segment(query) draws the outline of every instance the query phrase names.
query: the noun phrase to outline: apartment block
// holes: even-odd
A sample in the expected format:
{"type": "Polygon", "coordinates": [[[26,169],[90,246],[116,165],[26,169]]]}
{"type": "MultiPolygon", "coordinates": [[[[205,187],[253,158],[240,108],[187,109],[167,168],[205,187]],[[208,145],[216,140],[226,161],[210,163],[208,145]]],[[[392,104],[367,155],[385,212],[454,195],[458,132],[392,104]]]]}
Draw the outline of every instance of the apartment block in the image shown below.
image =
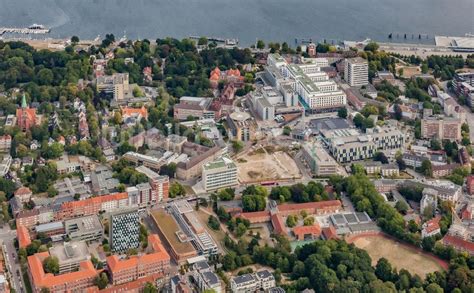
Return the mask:
{"type": "Polygon", "coordinates": [[[0,151],[6,152],[10,150],[11,146],[12,138],[9,134],[0,136],[0,151]]]}
{"type": "Polygon", "coordinates": [[[260,289],[264,290],[265,292],[271,288],[275,287],[276,285],[276,281],[273,275],[270,271],[266,270],[262,270],[255,273],[255,276],[259,284],[260,289]]]}
{"type": "Polygon", "coordinates": [[[399,176],[399,168],[397,164],[386,164],[381,166],[381,172],[382,176],[387,177],[399,176]]]}
{"type": "Polygon", "coordinates": [[[445,139],[450,140],[460,141],[462,139],[461,132],[462,120],[457,118],[445,117],[428,117],[421,120],[421,136],[428,139],[435,138],[441,140],[445,139]]]}
{"type": "Polygon", "coordinates": [[[221,282],[218,276],[212,271],[210,265],[205,261],[200,261],[193,264],[193,270],[194,268],[193,276],[195,280],[200,291],[201,292],[208,290],[212,290],[217,293],[223,292],[221,282]]]}
{"type": "Polygon", "coordinates": [[[54,216],[56,220],[64,220],[98,214],[100,212],[104,212],[109,213],[128,207],[129,203],[128,197],[127,193],[119,193],[100,196],[89,198],[85,200],[76,201],[63,203],[60,207],[56,212],[54,216]]]}
{"type": "Polygon", "coordinates": [[[358,57],[354,58],[350,58],[344,60],[344,78],[347,83],[351,86],[357,87],[367,85],[368,83],[368,63],[365,59],[358,57]]]}
{"type": "Polygon", "coordinates": [[[110,227],[109,231],[110,236],[111,250],[114,252],[125,252],[130,249],[138,248],[139,244],[139,229],[140,225],[138,211],[134,209],[132,210],[124,211],[113,213],[110,217],[109,224],[110,222],[110,227]]]}
{"type": "Polygon", "coordinates": [[[232,278],[230,283],[231,287],[231,291],[234,293],[241,293],[256,292],[258,288],[258,282],[256,278],[253,274],[246,274],[232,278]]]}
{"type": "Polygon", "coordinates": [[[207,163],[202,166],[202,177],[204,188],[207,192],[212,190],[216,190],[222,188],[230,187],[234,186],[238,184],[238,171],[237,166],[229,157],[223,156],[214,161],[207,163]]]}
{"type": "Polygon", "coordinates": [[[234,293],[239,293],[256,292],[262,290],[266,292],[270,289],[276,287],[276,282],[274,277],[272,273],[267,270],[263,270],[257,272],[253,274],[246,274],[232,278],[230,283],[231,287],[231,291],[234,293]]]}

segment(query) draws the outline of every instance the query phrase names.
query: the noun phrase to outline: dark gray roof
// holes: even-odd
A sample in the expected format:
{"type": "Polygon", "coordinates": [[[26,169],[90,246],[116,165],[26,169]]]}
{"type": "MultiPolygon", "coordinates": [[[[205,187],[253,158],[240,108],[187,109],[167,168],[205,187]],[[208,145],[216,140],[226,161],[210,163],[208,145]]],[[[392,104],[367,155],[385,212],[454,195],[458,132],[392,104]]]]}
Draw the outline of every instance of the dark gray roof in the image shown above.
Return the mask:
{"type": "Polygon", "coordinates": [[[175,275],[177,276],[173,276],[171,279],[171,283],[177,284],[181,281],[180,280],[179,276],[175,275]]]}
{"type": "Polygon", "coordinates": [[[210,268],[209,264],[205,261],[201,261],[197,262],[193,265],[197,268],[195,269],[201,270],[205,270],[210,268]]]}
{"type": "Polygon", "coordinates": [[[237,284],[247,283],[248,282],[253,281],[256,279],[250,274],[243,274],[245,275],[238,276],[233,278],[233,281],[237,284]]]}
{"type": "Polygon", "coordinates": [[[339,118],[324,118],[322,119],[312,119],[309,124],[310,127],[313,131],[318,132],[322,130],[332,130],[348,128],[350,127],[348,123],[345,119],[339,118]]]}
{"type": "Polygon", "coordinates": [[[270,293],[285,293],[285,290],[283,288],[279,287],[275,287],[271,288],[267,291],[270,293]]]}
{"type": "Polygon", "coordinates": [[[259,278],[262,279],[266,279],[270,277],[273,277],[272,273],[271,273],[267,270],[261,270],[263,271],[259,271],[256,273],[259,278]]]}
{"type": "Polygon", "coordinates": [[[219,279],[217,275],[215,273],[211,272],[205,272],[202,274],[204,279],[205,279],[207,283],[211,285],[220,283],[219,282],[219,279]]]}

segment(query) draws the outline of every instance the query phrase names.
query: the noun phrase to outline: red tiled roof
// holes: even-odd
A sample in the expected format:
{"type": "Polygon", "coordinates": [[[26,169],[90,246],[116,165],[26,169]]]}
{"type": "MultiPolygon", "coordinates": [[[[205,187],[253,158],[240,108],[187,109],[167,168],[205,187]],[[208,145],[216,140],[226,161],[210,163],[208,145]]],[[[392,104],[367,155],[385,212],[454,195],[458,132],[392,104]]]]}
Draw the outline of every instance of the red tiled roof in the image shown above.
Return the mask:
{"type": "Polygon", "coordinates": [[[286,234],[285,224],[284,223],[282,217],[278,214],[273,214],[271,217],[271,222],[273,226],[275,234],[286,234]]]}
{"type": "Polygon", "coordinates": [[[226,75],[229,76],[233,76],[240,77],[241,75],[239,70],[237,69],[230,69],[226,71],[226,75]]]}
{"type": "Polygon", "coordinates": [[[299,235],[303,236],[309,234],[315,235],[319,236],[321,233],[321,228],[319,224],[313,224],[315,225],[307,226],[300,226],[293,228],[293,232],[295,235],[299,235]]]}
{"type": "Polygon", "coordinates": [[[438,216],[428,221],[424,224],[424,229],[428,234],[433,232],[436,230],[440,229],[439,223],[440,219],[440,217],[438,216]]]}
{"type": "Polygon", "coordinates": [[[263,218],[264,223],[265,222],[269,220],[270,220],[270,212],[268,211],[263,211],[259,212],[252,212],[242,213],[236,216],[249,220],[251,222],[252,222],[256,223],[259,218],[263,218]]]}
{"type": "Polygon", "coordinates": [[[121,106],[122,115],[125,116],[141,115],[143,118],[147,119],[148,117],[148,113],[147,109],[143,106],[140,108],[122,107],[121,106]]]}
{"type": "Polygon", "coordinates": [[[100,290],[99,291],[98,287],[93,287],[87,288],[86,293],[99,293],[97,292],[106,293],[112,293],[135,292],[141,292],[141,289],[148,283],[153,283],[159,278],[163,277],[163,274],[159,273],[157,273],[134,281],[119,285],[117,285],[100,290]]]}
{"type": "Polygon", "coordinates": [[[470,204],[466,204],[461,211],[461,219],[464,220],[471,220],[472,218],[472,206],[471,208],[470,204]]]}
{"type": "Polygon", "coordinates": [[[16,190],[14,194],[17,195],[24,195],[32,193],[32,191],[27,187],[21,187],[17,190],[16,190]]]}
{"type": "Polygon", "coordinates": [[[338,239],[338,236],[336,231],[334,227],[333,226],[329,226],[322,229],[322,234],[326,240],[334,239],[338,239]]]}
{"type": "Polygon", "coordinates": [[[17,227],[17,237],[19,245],[19,248],[26,248],[30,243],[31,245],[31,239],[27,228],[21,225],[20,225],[18,226],[17,227]]]}
{"type": "Polygon", "coordinates": [[[95,204],[102,204],[102,203],[116,200],[120,200],[128,198],[128,194],[125,192],[121,192],[123,193],[108,194],[108,195],[93,197],[88,199],[77,201],[63,203],[62,207],[65,208],[70,208],[74,209],[80,207],[82,207],[95,204]]]}
{"type": "Polygon", "coordinates": [[[46,273],[44,272],[42,261],[49,256],[49,252],[43,252],[32,255],[28,257],[28,261],[29,271],[33,279],[34,287],[39,288],[45,287],[49,288],[60,285],[66,284],[72,284],[79,281],[86,279],[92,279],[97,275],[97,271],[95,270],[91,261],[84,261],[80,263],[79,270],[74,272],[58,275],[54,275],[50,273],[46,273]]]}
{"type": "Polygon", "coordinates": [[[449,235],[445,235],[442,241],[444,245],[453,246],[454,248],[466,251],[473,256],[474,252],[474,243],[455,236],[449,235]]]}
{"type": "Polygon", "coordinates": [[[153,249],[153,253],[140,256],[133,256],[128,259],[124,260],[120,260],[116,255],[109,256],[107,259],[107,263],[109,268],[113,274],[119,272],[119,271],[128,269],[149,263],[156,263],[164,261],[170,261],[170,257],[164,248],[158,236],[154,234],[148,236],[148,240],[149,244],[153,249]]]}
{"type": "Polygon", "coordinates": [[[342,206],[340,201],[338,200],[331,200],[327,201],[315,202],[304,203],[288,204],[284,204],[278,205],[278,209],[281,211],[291,211],[307,209],[322,209],[331,207],[338,208],[342,206]]]}

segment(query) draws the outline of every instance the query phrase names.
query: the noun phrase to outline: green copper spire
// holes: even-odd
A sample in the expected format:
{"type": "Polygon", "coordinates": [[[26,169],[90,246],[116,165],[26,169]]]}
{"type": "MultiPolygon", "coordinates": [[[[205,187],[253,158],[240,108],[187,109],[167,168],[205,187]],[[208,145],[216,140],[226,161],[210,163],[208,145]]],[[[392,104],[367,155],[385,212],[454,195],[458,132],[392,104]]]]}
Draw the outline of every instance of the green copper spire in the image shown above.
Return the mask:
{"type": "Polygon", "coordinates": [[[21,106],[23,108],[27,108],[27,106],[26,97],[24,93],[23,94],[21,106]]]}

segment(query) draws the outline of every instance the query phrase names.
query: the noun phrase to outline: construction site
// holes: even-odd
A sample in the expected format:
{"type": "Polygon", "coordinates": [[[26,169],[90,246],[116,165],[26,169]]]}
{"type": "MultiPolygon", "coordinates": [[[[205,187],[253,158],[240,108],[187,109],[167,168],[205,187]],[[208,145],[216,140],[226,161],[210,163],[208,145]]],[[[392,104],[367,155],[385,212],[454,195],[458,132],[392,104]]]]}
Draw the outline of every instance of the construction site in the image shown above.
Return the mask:
{"type": "Polygon", "coordinates": [[[253,148],[241,155],[235,160],[239,170],[238,175],[240,183],[256,183],[266,181],[273,181],[294,179],[298,179],[302,177],[300,170],[294,160],[285,152],[280,150],[276,150],[266,147],[260,146],[256,148],[253,148]]]}

